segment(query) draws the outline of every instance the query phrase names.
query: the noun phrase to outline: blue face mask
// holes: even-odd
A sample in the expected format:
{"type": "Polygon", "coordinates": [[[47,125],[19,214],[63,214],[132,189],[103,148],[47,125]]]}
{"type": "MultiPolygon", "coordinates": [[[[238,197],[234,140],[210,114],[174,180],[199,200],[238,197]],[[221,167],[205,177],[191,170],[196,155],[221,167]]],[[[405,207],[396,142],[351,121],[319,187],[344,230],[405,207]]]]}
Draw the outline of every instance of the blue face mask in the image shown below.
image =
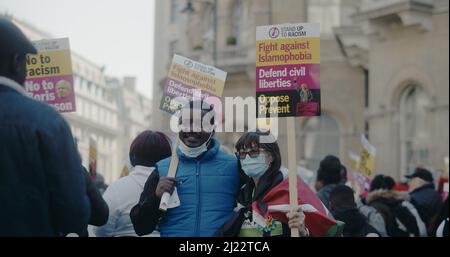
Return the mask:
{"type": "Polygon", "coordinates": [[[207,141],[201,145],[197,147],[190,147],[186,145],[181,141],[183,140],[179,140],[179,145],[178,147],[182,153],[188,157],[193,158],[200,156],[200,155],[208,150],[207,145],[211,138],[213,133],[211,133],[207,141]]]}
{"type": "Polygon", "coordinates": [[[252,158],[248,155],[247,155],[245,159],[240,161],[242,169],[247,176],[257,178],[261,177],[265,172],[269,169],[270,165],[266,163],[266,159],[265,155],[261,153],[258,157],[252,158]]]}

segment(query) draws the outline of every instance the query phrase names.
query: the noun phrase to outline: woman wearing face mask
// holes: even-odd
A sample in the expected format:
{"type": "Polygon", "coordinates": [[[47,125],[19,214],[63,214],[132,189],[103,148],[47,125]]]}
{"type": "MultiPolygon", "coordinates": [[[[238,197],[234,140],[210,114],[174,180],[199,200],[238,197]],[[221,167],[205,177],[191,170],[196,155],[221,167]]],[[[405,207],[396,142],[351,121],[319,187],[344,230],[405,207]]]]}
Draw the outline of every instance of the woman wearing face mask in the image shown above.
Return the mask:
{"type": "Polygon", "coordinates": [[[243,185],[240,190],[237,201],[240,208],[231,219],[222,226],[215,235],[218,236],[246,236],[255,237],[278,236],[290,236],[290,229],[295,228],[299,230],[301,236],[308,236],[308,231],[305,226],[305,216],[301,208],[286,213],[288,222],[284,223],[274,219],[270,219],[267,226],[261,226],[255,222],[252,207],[252,203],[261,199],[272,189],[284,180],[284,174],[280,171],[281,163],[281,157],[279,148],[277,143],[259,143],[260,136],[268,136],[268,134],[260,131],[248,132],[241,137],[236,144],[237,155],[241,169],[241,180],[243,185]]]}
{"type": "Polygon", "coordinates": [[[343,228],[342,223],[335,220],[316,195],[311,189],[301,178],[297,176],[298,209],[292,210],[289,201],[289,182],[287,173],[280,171],[281,163],[281,154],[275,139],[269,132],[256,131],[246,133],[236,142],[236,147],[241,179],[241,185],[237,199],[237,207],[233,216],[216,232],[215,236],[247,236],[256,237],[279,236],[290,236],[291,229],[298,229],[300,236],[341,236],[343,228]]]}

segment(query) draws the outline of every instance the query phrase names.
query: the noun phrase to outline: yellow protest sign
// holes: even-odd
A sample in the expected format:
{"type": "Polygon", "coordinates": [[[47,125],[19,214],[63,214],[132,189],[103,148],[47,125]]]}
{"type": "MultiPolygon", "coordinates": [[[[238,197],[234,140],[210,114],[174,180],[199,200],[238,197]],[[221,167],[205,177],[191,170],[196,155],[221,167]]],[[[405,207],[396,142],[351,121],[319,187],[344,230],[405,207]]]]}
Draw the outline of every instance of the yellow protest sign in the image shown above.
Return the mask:
{"type": "Polygon", "coordinates": [[[96,141],[92,138],[90,138],[89,143],[89,173],[94,179],[97,173],[97,145],[96,141]]]}
{"type": "Polygon", "coordinates": [[[221,97],[224,89],[227,73],[214,67],[203,64],[179,55],[174,54],[170,68],[160,105],[160,109],[172,114],[179,110],[183,104],[179,100],[178,98],[184,98],[190,100],[194,97],[196,91],[200,91],[200,96],[202,100],[210,96],[221,97]]]}
{"type": "Polygon", "coordinates": [[[360,156],[359,155],[355,153],[350,151],[348,154],[349,154],[350,161],[350,165],[351,171],[359,171],[360,160],[360,156]]]}
{"type": "Polygon", "coordinates": [[[374,168],[374,164],[376,152],[376,148],[369,143],[369,142],[363,134],[361,138],[362,147],[360,155],[360,161],[359,166],[361,173],[370,178],[374,177],[373,176],[374,168]]]}
{"type": "Polygon", "coordinates": [[[68,38],[61,38],[59,39],[46,39],[32,42],[38,51],[37,55],[29,54],[26,57],[26,63],[27,75],[25,83],[25,88],[29,96],[36,100],[47,103],[55,108],[59,112],[76,112],[73,72],[72,68],[70,47],[68,38]]]}

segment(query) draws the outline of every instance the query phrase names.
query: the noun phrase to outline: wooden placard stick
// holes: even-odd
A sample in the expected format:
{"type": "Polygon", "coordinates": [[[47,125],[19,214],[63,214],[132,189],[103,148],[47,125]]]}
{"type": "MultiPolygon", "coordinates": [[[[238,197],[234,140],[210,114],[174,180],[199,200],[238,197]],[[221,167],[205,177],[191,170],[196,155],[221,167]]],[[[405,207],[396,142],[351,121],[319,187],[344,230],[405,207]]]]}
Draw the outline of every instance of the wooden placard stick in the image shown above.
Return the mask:
{"type": "MultiPolygon", "coordinates": [[[[176,152],[177,149],[179,144],[179,139],[178,137],[174,148],[172,152],[172,156],[171,161],[168,172],[167,177],[175,177],[179,161],[179,158],[176,152]]],[[[162,196],[159,208],[160,210],[165,211],[167,210],[169,201],[171,195],[167,192],[165,192],[162,196]]]]}
{"type": "MultiPolygon", "coordinates": [[[[287,134],[288,154],[288,158],[289,180],[289,196],[291,208],[293,210],[298,210],[298,206],[297,175],[296,152],[296,145],[295,122],[295,117],[287,117],[287,134]]],[[[296,227],[291,230],[291,237],[299,237],[299,231],[296,227]]]]}

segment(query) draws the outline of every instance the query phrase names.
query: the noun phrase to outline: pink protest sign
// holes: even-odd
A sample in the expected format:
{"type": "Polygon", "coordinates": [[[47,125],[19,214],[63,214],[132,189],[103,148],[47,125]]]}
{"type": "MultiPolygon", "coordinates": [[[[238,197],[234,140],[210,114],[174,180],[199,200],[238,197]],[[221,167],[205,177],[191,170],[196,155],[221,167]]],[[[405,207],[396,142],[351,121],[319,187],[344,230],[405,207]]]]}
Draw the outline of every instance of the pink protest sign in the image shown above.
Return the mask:
{"type": "Polygon", "coordinates": [[[25,88],[28,93],[33,99],[44,102],[52,106],[59,112],[76,112],[75,95],[73,83],[73,76],[69,43],[67,38],[58,39],[42,40],[33,42],[38,52],[36,55],[27,55],[27,77],[25,83],[25,88]]]}
{"type": "Polygon", "coordinates": [[[320,115],[320,31],[319,24],[309,23],[300,23],[298,24],[287,24],[264,26],[257,27],[256,36],[256,96],[258,100],[258,117],[266,117],[273,113],[280,117],[303,116],[316,116],[320,115]],[[279,105],[276,107],[270,106],[275,102],[279,105]]]}
{"type": "Polygon", "coordinates": [[[186,100],[190,100],[193,98],[195,90],[201,92],[200,96],[202,99],[211,96],[219,97],[222,95],[225,83],[227,73],[214,67],[203,64],[179,55],[174,54],[171,66],[169,71],[160,105],[160,109],[169,113],[172,114],[181,108],[182,104],[180,97],[186,100]]]}

